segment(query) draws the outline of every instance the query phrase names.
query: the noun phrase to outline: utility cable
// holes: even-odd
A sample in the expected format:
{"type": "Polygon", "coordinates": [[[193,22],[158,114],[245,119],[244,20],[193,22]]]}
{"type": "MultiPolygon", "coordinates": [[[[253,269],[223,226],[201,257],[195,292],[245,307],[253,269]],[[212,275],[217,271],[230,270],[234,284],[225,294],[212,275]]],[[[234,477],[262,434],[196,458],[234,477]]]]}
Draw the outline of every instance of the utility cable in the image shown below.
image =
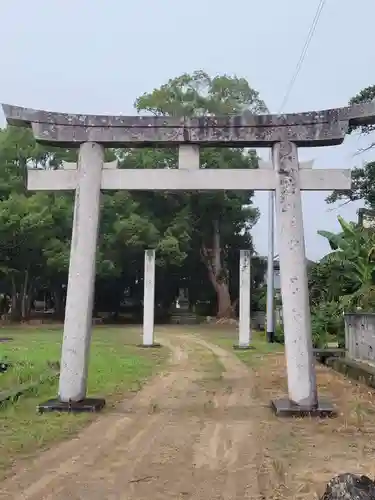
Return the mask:
{"type": "Polygon", "coordinates": [[[280,107],[279,114],[282,112],[290,96],[292,90],[294,86],[296,80],[299,74],[306,56],[310,44],[315,32],[318,23],[322,12],[326,2],[326,0],[320,0],[319,4],[318,6],[309,31],[304,45],[302,49],[300,57],[298,61],[293,75],[289,83],[280,107]]]}
{"type": "MultiPolygon", "coordinates": [[[[274,252],[274,197],[275,195],[273,191],[269,191],[269,228],[268,243],[269,247],[268,251],[267,268],[267,341],[273,344],[274,340],[274,261],[275,257],[274,252]]],[[[310,44],[315,32],[319,20],[326,1],[327,0],[320,0],[319,4],[312,22],[293,75],[288,85],[280,107],[279,114],[282,112],[289,98],[296,80],[299,74],[307,53],[310,44]]]]}

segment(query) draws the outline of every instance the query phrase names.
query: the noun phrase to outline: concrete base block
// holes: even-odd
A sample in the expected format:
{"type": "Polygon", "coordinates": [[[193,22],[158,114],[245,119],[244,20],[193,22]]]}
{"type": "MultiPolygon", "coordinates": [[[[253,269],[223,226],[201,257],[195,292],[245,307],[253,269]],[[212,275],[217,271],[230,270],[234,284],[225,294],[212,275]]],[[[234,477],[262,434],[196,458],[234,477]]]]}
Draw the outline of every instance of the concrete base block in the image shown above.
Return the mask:
{"type": "Polygon", "coordinates": [[[344,357],[346,353],[345,349],[336,348],[330,349],[332,348],[326,348],[324,349],[313,349],[313,353],[316,359],[320,362],[324,364],[325,364],[327,359],[334,357],[344,357]]]}
{"type": "Polygon", "coordinates": [[[322,418],[333,417],[337,416],[337,412],[335,408],[331,403],[324,401],[319,401],[317,406],[313,407],[301,406],[296,404],[292,402],[287,398],[276,400],[271,400],[271,407],[276,416],[283,417],[315,417],[322,418]]]}
{"type": "Polygon", "coordinates": [[[44,403],[38,405],[37,410],[39,413],[52,412],[57,412],[64,413],[69,412],[73,413],[92,412],[99,412],[104,408],[105,404],[105,399],[97,398],[87,398],[83,400],[78,402],[63,402],[58,399],[53,399],[49,400],[44,403]]]}
{"type": "Polygon", "coordinates": [[[326,360],[326,365],[335,370],[354,380],[356,380],[367,385],[375,390],[375,367],[364,362],[359,362],[348,358],[342,357],[331,357],[326,360]]]}
{"type": "Polygon", "coordinates": [[[159,348],[163,346],[159,343],[154,343],[152,344],[138,344],[137,347],[142,348],[159,348]]]}
{"type": "Polygon", "coordinates": [[[254,346],[250,345],[244,345],[234,344],[233,347],[234,350],[253,350],[255,349],[254,346]]]}

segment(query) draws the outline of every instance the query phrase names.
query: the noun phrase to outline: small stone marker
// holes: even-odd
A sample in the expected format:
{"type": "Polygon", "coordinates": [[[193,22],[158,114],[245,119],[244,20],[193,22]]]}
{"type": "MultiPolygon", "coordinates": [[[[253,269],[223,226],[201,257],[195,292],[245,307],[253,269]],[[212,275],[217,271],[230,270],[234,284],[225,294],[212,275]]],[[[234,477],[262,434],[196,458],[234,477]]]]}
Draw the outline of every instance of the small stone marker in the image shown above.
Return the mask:
{"type": "Polygon", "coordinates": [[[239,339],[238,344],[233,346],[236,349],[244,350],[254,348],[251,344],[251,325],[250,327],[251,314],[251,254],[250,250],[240,250],[240,286],[239,309],[239,339]]]}
{"type": "Polygon", "coordinates": [[[140,347],[150,348],[155,347],[160,347],[160,344],[154,342],[154,313],[155,303],[154,305],[155,297],[155,250],[145,250],[144,275],[144,302],[143,307],[144,311],[143,318],[143,342],[140,347]]]}

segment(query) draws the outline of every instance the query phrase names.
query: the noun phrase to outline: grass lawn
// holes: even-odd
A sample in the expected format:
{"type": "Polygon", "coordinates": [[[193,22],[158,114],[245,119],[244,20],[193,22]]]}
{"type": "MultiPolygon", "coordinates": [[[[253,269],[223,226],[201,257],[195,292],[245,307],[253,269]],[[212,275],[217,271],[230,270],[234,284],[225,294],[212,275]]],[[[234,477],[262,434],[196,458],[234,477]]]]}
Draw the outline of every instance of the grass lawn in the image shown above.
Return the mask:
{"type": "MultiPolygon", "coordinates": [[[[48,414],[40,415],[35,412],[37,404],[57,395],[58,378],[47,376],[56,372],[56,364],[60,359],[62,328],[47,328],[27,327],[23,329],[19,328],[0,329],[0,337],[12,337],[12,341],[0,343],[0,361],[5,358],[13,365],[6,373],[0,374],[0,392],[46,379],[34,390],[12,403],[8,403],[0,407],[0,478],[17,457],[27,456],[59,439],[64,438],[78,431],[89,421],[96,417],[92,414],[71,415],[67,414],[48,414]]],[[[140,340],[140,328],[96,327],[93,332],[88,383],[88,396],[106,397],[107,408],[124,397],[125,392],[137,391],[145,380],[161,368],[168,354],[167,349],[140,349],[136,347],[140,340]]]]}
{"type": "Polygon", "coordinates": [[[268,344],[266,340],[266,336],[265,332],[256,331],[252,331],[252,345],[255,349],[243,350],[232,349],[234,345],[238,344],[238,331],[234,326],[218,325],[214,325],[210,326],[206,326],[202,328],[200,334],[209,341],[213,342],[222,347],[231,350],[242,361],[249,366],[255,366],[263,361],[266,355],[274,353],[284,353],[284,346],[277,343],[268,344]]]}

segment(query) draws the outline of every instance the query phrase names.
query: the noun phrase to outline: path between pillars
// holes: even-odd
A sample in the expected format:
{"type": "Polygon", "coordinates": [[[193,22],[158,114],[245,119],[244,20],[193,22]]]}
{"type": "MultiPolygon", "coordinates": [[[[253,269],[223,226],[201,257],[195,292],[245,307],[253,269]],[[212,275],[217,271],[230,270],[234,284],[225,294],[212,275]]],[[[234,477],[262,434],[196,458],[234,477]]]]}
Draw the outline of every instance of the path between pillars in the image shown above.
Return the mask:
{"type": "Polygon", "coordinates": [[[43,453],[15,475],[1,484],[0,499],[46,500],[87,499],[93,500],[126,499],[224,499],[263,498],[259,493],[259,472],[262,459],[258,428],[265,410],[254,403],[251,395],[252,373],[233,354],[194,335],[175,335],[161,334],[158,340],[171,349],[170,365],[165,373],[154,378],[131,400],[126,400],[112,412],[101,416],[77,437],[43,453]]]}

